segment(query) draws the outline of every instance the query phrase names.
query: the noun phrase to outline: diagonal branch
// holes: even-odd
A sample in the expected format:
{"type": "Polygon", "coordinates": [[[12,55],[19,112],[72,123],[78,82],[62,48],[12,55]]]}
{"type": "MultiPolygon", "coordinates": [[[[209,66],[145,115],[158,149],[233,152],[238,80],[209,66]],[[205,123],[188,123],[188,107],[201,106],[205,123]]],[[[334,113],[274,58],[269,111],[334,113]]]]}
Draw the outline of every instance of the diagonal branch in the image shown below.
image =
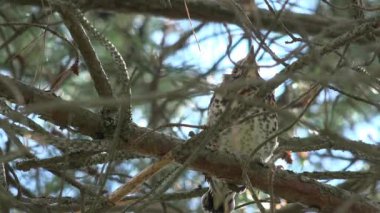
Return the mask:
{"type": "Polygon", "coordinates": [[[108,81],[108,78],[98,57],[96,53],[86,32],[75,17],[68,11],[62,8],[61,13],[62,17],[65,24],[78,47],[88,68],[89,72],[94,83],[95,88],[100,97],[112,97],[112,91],[111,86],[108,81]]]}

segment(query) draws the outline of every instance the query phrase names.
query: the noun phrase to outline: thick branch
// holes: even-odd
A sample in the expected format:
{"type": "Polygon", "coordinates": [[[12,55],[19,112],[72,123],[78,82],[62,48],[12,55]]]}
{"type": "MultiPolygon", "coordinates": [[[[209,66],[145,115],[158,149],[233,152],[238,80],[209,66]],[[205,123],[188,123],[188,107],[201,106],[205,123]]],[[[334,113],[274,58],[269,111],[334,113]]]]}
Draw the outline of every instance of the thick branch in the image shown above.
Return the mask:
{"type": "Polygon", "coordinates": [[[64,22],[74,40],[78,46],[79,49],[87,66],[88,66],[89,72],[94,82],[95,87],[97,92],[99,96],[108,97],[112,97],[112,90],[108,80],[107,76],[99,59],[96,54],[95,50],[94,50],[90,40],[88,37],[86,32],[80,24],[78,20],[66,9],[62,9],[61,13],[64,22]]]}
{"type": "MultiPolygon", "coordinates": [[[[316,15],[299,14],[289,11],[284,11],[278,20],[269,11],[260,9],[259,14],[255,14],[250,10],[245,11],[252,22],[255,23],[254,17],[260,17],[260,22],[263,28],[278,32],[284,33],[285,31],[278,21],[279,20],[285,25],[290,32],[302,34],[315,35],[324,32],[324,36],[329,37],[335,37],[350,29],[354,24],[351,20],[332,18],[328,18],[316,15]],[[330,27],[334,28],[327,31],[324,30],[330,27]]],[[[174,19],[188,19],[186,11],[182,0],[170,0],[171,7],[164,5],[161,0],[152,0],[148,1],[134,0],[130,0],[126,1],[122,0],[89,0],[85,1],[81,1],[81,7],[93,10],[99,9],[120,12],[128,14],[131,13],[140,13],[166,17],[174,19]]],[[[187,5],[192,19],[209,22],[218,22],[238,24],[238,20],[235,17],[234,13],[230,9],[222,8],[217,1],[191,0],[186,0],[187,5]]],[[[40,0],[18,0],[17,3],[21,4],[40,5],[49,5],[40,0]]]]}
{"type": "MultiPolygon", "coordinates": [[[[346,212],[375,212],[380,211],[380,207],[373,204],[363,198],[341,189],[323,184],[304,176],[300,176],[286,171],[276,171],[273,183],[274,193],[279,196],[291,201],[295,201],[303,203],[309,206],[318,207],[324,212],[333,212],[348,201],[350,205],[346,212]]],[[[241,183],[241,170],[237,161],[229,156],[222,155],[217,153],[200,152],[196,160],[189,166],[193,169],[210,174],[210,175],[226,179],[236,183],[241,183]]],[[[132,132],[132,138],[140,138],[135,142],[131,141],[122,145],[124,149],[132,150],[144,154],[158,156],[162,156],[178,144],[174,139],[159,133],[154,132],[148,135],[142,128],[135,127],[132,132]]],[[[257,165],[251,165],[251,169],[248,173],[250,177],[252,184],[267,193],[270,187],[270,179],[271,169],[262,167],[257,165]]],[[[188,147],[186,143],[182,148],[181,153],[174,154],[175,160],[180,163],[184,162],[186,158],[192,154],[194,147],[188,147]]]]}
{"type": "MultiPolygon", "coordinates": [[[[56,109],[39,111],[38,109],[33,112],[41,115],[42,119],[49,121],[60,127],[72,127],[76,130],[82,134],[87,135],[98,138],[102,137],[103,132],[100,118],[96,114],[89,111],[79,107],[74,106],[70,107],[56,109]]],[[[0,76],[0,97],[3,97],[12,102],[18,104],[22,105],[32,103],[47,103],[53,101],[62,101],[52,94],[47,92],[42,91],[26,85],[20,82],[4,76],[0,76]]]]}

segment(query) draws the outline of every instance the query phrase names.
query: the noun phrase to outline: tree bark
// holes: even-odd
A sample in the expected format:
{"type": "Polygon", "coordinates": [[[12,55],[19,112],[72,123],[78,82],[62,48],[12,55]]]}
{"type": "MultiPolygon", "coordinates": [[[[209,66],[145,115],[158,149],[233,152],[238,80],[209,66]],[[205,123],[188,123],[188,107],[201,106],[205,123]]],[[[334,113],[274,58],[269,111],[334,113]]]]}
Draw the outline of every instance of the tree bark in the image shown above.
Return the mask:
{"type": "MultiPolygon", "coordinates": [[[[292,33],[303,35],[315,35],[323,32],[323,36],[327,38],[333,38],[345,32],[354,26],[355,21],[348,19],[329,17],[324,16],[295,13],[291,11],[284,11],[278,20],[275,15],[267,10],[259,9],[258,14],[254,14],[254,10],[246,10],[248,18],[256,25],[259,23],[263,25],[257,27],[281,33],[287,33],[281,23],[292,33]],[[258,17],[259,21],[254,19],[258,17]]],[[[173,19],[189,19],[184,5],[184,0],[170,0],[171,6],[162,4],[162,0],[151,0],[147,1],[135,0],[99,0],[95,1],[91,0],[80,1],[80,8],[87,10],[106,10],[128,14],[133,13],[160,16],[173,19]]],[[[185,0],[188,7],[191,19],[198,20],[204,22],[213,22],[239,24],[239,20],[235,18],[234,12],[227,8],[220,6],[217,1],[206,0],[185,0]]],[[[25,4],[38,6],[51,4],[51,2],[36,0],[18,0],[16,4],[25,4]]],[[[375,35],[380,35],[380,31],[376,30],[375,35]]]]}

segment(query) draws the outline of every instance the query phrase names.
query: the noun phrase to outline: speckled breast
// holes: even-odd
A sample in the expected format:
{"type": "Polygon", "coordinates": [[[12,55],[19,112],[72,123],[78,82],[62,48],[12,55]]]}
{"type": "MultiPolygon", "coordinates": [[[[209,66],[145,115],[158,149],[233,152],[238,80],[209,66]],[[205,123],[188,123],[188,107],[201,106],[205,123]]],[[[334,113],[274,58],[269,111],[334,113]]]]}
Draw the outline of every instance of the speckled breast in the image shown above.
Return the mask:
{"type": "MultiPolygon", "coordinates": [[[[274,138],[269,141],[253,156],[249,156],[258,146],[274,134],[278,130],[277,114],[270,111],[262,107],[251,107],[251,108],[237,117],[233,122],[231,126],[221,131],[221,132],[215,140],[211,142],[212,148],[217,150],[235,155],[239,159],[257,159],[264,163],[268,162],[272,155],[273,151],[277,146],[277,138],[274,138]]],[[[229,100],[218,94],[216,94],[211,102],[209,110],[209,125],[213,125],[219,118],[221,114],[225,111],[227,106],[230,102],[229,100]]],[[[255,101],[256,89],[243,89],[238,92],[239,96],[240,96],[249,101],[255,101]]],[[[268,95],[264,100],[264,104],[271,106],[274,106],[274,99],[273,95],[268,95]]],[[[241,101],[240,97],[238,99],[232,100],[232,109],[236,109],[241,101]]]]}

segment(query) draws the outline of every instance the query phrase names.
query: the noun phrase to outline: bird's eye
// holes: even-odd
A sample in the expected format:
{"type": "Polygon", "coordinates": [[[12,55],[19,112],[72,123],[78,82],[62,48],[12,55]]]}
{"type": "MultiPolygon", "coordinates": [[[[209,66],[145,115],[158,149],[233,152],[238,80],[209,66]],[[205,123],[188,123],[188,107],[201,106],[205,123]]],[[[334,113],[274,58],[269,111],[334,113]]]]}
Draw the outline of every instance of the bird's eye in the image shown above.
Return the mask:
{"type": "Polygon", "coordinates": [[[232,77],[234,78],[238,78],[241,74],[241,69],[239,67],[235,67],[232,72],[232,77]]]}

